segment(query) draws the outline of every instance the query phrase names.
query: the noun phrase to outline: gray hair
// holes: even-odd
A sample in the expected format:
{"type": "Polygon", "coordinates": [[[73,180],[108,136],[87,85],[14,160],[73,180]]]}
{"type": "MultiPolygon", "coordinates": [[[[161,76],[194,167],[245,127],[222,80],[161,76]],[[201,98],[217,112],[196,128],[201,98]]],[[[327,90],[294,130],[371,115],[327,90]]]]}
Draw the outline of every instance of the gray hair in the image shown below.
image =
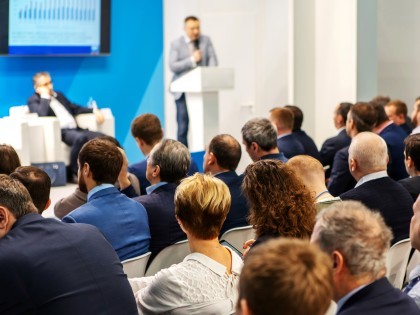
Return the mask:
{"type": "Polygon", "coordinates": [[[24,185],[17,180],[13,179],[7,175],[1,173],[0,178],[0,205],[8,209],[13,215],[17,219],[29,213],[36,213],[38,212],[35,206],[32,201],[31,197],[28,191],[24,186],[24,185]]]}
{"type": "Polygon", "coordinates": [[[255,118],[248,121],[242,128],[242,137],[247,146],[250,146],[252,142],[257,143],[262,150],[267,151],[277,147],[277,133],[276,129],[272,123],[268,119],[264,118],[255,118]]]}
{"type": "Polygon", "coordinates": [[[167,182],[178,182],[186,176],[190,166],[191,162],[191,157],[189,152],[186,146],[179,142],[175,140],[169,139],[164,139],[156,145],[152,150],[149,157],[149,163],[154,166],[160,166],[160,180],[167,182]]]}
{"type": "Polygon", "coordinates": [[[370,275],[376,279],[384,275],[386,268],[386,255],[389,248],[392,235],[390,228],[385,224],[384,220],[379,212],[375,212],[370,210],[361,203],[357,201],[342,201],[344,202],[335,203],[318,214],[316,225],[312,239],[319,244],[320,248],[329,254],[336,250],[340,252],[343,256],[347,267],[352,275],[357,276],[370,275]]]}
{"type": "Polygon", "coordinates": [[[51,77],[49,72],[43,71],[36,73],[32,78],[33,84],[36,85],[38,81],[39,78],[44,76],[48,76],[51,77]]]}
{"type": "Polygon", "coordinates": [[[387,163],[388,151],[386,143],[381,137],[376,134],[372,132],[361,132],[354,137],[349,148],[349,158],[352,158],[357,161],[358,168],[365,173],[370,173],[375,172],[381,170],[385,170],[387,167],[387,163]]]}

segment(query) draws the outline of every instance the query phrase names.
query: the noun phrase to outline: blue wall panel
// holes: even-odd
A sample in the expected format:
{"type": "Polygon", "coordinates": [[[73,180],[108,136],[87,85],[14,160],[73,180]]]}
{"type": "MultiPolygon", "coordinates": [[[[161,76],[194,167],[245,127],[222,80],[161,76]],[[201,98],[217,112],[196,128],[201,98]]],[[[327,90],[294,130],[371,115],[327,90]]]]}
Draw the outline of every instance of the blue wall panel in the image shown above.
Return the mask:
{"type": "Polygon", "coordinates": [[[111,12],[111,55],[106,57],[0,57],[0,117],[7,115],[9,107],[13,105],[25,104],[27,99],[33,92],[31,78],[33,74],[39,71],[49,71],[53,77],[55,89],[61,91],[73,102],[84,105],[92,95],[100,107],[111,107],[116,120],[116,138],[125,145],[130,162],[135,162],[142,157],[130,135],[130,123],[135,116],[145,112],[151,112],[157,115],[164,124],[164,103],[163,96],[164,86],[162,57],[163,47],[163,11],[162,0],[147,1],[129,0],[119,1],[113,0],[111,12]]]}

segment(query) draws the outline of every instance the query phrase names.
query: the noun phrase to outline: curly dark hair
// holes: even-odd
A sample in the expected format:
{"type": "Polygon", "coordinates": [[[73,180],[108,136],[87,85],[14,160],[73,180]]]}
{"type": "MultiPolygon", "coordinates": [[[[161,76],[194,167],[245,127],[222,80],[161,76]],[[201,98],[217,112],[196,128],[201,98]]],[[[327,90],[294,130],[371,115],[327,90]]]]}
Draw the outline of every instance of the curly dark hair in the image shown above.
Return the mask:
{"type": "Polygon", "coordinates": [[[251,164],[246,168],[242,188],[248,200],[250,208],[250,212],[249,221],[255,229],[257,238],[263,235],[275,235],[287,237],[304,238],[310,238],[315,223],[316,211],[315,203],[310,191],[308,190],[290,167],[282,162],[277,160],[261,160],[251,164]]]}

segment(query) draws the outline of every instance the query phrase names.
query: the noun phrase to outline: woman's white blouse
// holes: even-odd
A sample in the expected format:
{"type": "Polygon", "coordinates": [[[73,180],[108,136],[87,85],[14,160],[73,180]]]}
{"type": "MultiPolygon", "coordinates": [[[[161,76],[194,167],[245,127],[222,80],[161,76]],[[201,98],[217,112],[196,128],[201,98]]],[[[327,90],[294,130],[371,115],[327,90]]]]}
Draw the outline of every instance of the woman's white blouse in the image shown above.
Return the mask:
{"type": "Polygon", "coordinates": [[[232,258],[232,272],[229,276],[225,266],[200,253],[193,253],[187,256],[181,263],[174,265],[167,269],[162,270],[152,277],[134,278],[129,280],[136,298],[139,314],[230,314],[234,313],[238,297],[238,289],[239,275],[243,265],[242,259],[235,253],[228,248],[230,250],[232,258]]]}

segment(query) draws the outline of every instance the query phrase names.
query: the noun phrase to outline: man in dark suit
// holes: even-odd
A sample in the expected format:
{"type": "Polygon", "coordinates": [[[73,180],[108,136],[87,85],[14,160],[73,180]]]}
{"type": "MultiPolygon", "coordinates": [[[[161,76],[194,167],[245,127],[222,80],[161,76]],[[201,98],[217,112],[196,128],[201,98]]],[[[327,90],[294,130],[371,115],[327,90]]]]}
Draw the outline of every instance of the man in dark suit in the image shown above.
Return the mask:
{"type": "Polygon", "coordinates": [[[371,132],[362,132],[353,138],[349,150],[349,164],[350,172],[357,182],[356,187],[353,189],[340,195],[341,200],[359,200],[369,208],[380,212],[388,226],[392,229],[394,237],[392,244],[404,239],[409,237],[409,227],[412,214],[412,206],[413,202],[409,193],[399,184],[390,178],[387,174],[387,170],[388,155],[386,143],[381,137],[371,132]]]}
{"type": "MultiPolygon", "coordinates": [[[[131,128],[131,133],[141,151],[146,158],[139,162],[129,165],[128,171],[136,176],[140,183],[141,195],[146,195],[146,188],[150,186],[150,183],[146,177],[147,158],[150,153],[154,146],[162,140],[164,135],[159,118],[155,114],[146,113],[148,114],[143,114],[137,117],[132,121],[131,128]]],[[[197,172],[199,172],[198,167],[194,160],[191,159],[191,163],[188,172],[188,176],[192,175],[197,172]]]]}
{"type": "Polygon", "coordinates": [[[319,160],[320,160],[320,155],[317,147],[315,143],[311,137],[307,135],[305,131],[301,130],[302,125],[304,117],[302,110],[298,107],[294,105],[286,105],[285,108],[291,109],[294,115],[293,131],[293,135],[300,141],[304,148],[304,154],[309,155],[319,160]]]}
{"type": "MultiPolygon", "coordinates": [[[[349,145],[336,152],[328,184],[328,189],[333,196],[337,196],[353,188],[356,183],[349,170],[348,161],[348,153],[349,145]]],[[[346,123],[346,132],[351,138],[364,131],[372,131],[376,121],[376,113],[372,105],[368,103],[359,102],[352,106],[352,107],[348,113],[348,117],[346,123]]]]}
{"type": "Polygon", "coordinates": [[[86,223],[96,226],[110,243],[122,261],[131,258],[136,257],[148,252],[150,240],[150,233],[147,214],[144,207],[120,192],[114,185],[120,173],[123,163],[123,157],[116,145],[106,140],[94,139],[86,143],[82,148],[79,154],[79,173],[78,184],[80,191],[87,193],[87,203],[74,210],[64,217],[61,221],[69,223],[86,223]]]}
{"type": "Polygon", "coordinates": [[[351,139],[347,134],[346,130],[346,126],[347,116],[350,109],[353,104],[345,102],[342,102],[335,107],[333,120],[336,129],[338,129],[338,134],[335,136],[327,139],[323,144],[320,151],[320,156],[321,162],[323,166],[330,166],[326,171],[325,175],[327,179],[330,177],[331,170],[333,166],[334,158],[335,154],[341,149],[350,145],[351,139]]]}
{"type": "Polygon", "coordinates": [[[247,152],[253,162],[263,159],[273,159],[285,162],[288,160],[283,153],[279,151],[277,144],[277,133],[275,128],[269,120],[265,118],[255,118],[250,120],[243,126],[241,131],[242,135],[242,141],[245,146],[247,152]]]}
{"type": "Polygon", "coordinates": [[[333,259],[334,299],[337,303],[337,315],[375,315],[420,314],[420,311],[414,301],[405,294],[392,286],[385,276],[386,270],[386,253],[389,248],[392,234],[379,213],[372,211],[359,202],[353,201],[346,201],[335,203],[320,213],[317,219],[311,239],[311,242],[318,244],[322,250],[333,259]]]}
{"type": "Polygon", "coordinates": [[[166,247],[187,238],[185,234],[181,229],[175,217],[175,208],[174,201],[175,191],[181,180],[186,177],[190,164],[191,158],[188,149],[181,143],[177,141],[169,139],[165,139],[154,146],[147,160],[147,165],[146,176],[151,185],[146,189],[148,194],[133,198],[144,206],[148,214],[151,237],[150,250],[152,253],[149,260],[149,264],[158,253],[166,247]]]}
{"type": "Polygon", "coordinates": [[[412,130],[412,128],[408,125],[407,120],[407,112],[408,112],[406,104],[400,100],[393,100],[386,104],[384,108],[387,116],[392,121],[398,126],[404,130],[407,135],[411,134],[412,130]]]}
{"type": "Polygon", "coordinates": [[[305,150],[302,144],[296,137],[292,132],[294,120],[293,113],[290,109],[278,107],[271,110],[270,113],[270,120],[275,126],[277,130],[277,144],[280,152],[283,152],[285,156],[289,159],[295,156],[304,154],[305,150]]]}
{"type": "Polygon", "coordinates": [[[60,123],[61,131],[62,141],[71,147],[70,166],[70,171],[76,174],[78,169],[77,160],[78,154],[82,146],[88,141],[103,134],[79,128],[74,116],[85,113],[94,113],[98,124],[103,123],[104,117],[100,110],[96,109],[86,108],[75,104],[69,101],[62,93],[54,91],[51,77],[48,72],[39,72],[34,75],[33,80],[35,92],[27,101],[30,112],[36,113],[40,116],[56,116],[60,123]]]}
{"type": "Polygon", "coordinates": [[[39,215],[28,192],[21,183],[5,175],[0,175],[0,282],[0,313],[5,315],[10,314],[43,314],[47,315],[64,314],[138,314],[132,291],[115,252],[99,231],[95,227],[85,224],[66,224],[54,219],[46,219],[39,215]]]}
{"type": "MultiPolygon", "coordinates": [[[[215,51],[210,38],[200,33],[200,22],[197,17],[189,16],[184,19],[184,28],[185,34],[172,42],[170,46],[169,61],[169,66],[174,75],[172,81],[173,81],[198,66],[217,66],[218,63],[215,51]]],[[[178,127],[178,141],[179,141],[188,147],[188,143],[187,139],[189,120],[187,107],[185,93],[174,93],[174,95],[177,111],[176,115],[178,127]]]]}
{"type": "Polygon", "coordinates": [[[231,204],[229,212],[219,234],[221,235],[228,230],[237,227],[248,226],[247,218],[249,214],[249,210],[246,199],[242,192],[241,187],[243,179],[243,176],[238,176],[235,171],[241,159],[241,147],[238,141],[230,135],[222,134],[214,137],[206,148],[206,152],[204,156],[203,167],[205,173],[208,173],[220,179],[228,186],[231,196],[231,204]]]}
{"type": "Polygon", "coordinates": [[[404,142],[405,148],[404,154],[405,160],[405,164],[407,172],[411,177],[403,179],[398,182],[411,194],[414,201],[416,200],[420,193],[420,134],[415,134],[407,137],[404,142]]]}

